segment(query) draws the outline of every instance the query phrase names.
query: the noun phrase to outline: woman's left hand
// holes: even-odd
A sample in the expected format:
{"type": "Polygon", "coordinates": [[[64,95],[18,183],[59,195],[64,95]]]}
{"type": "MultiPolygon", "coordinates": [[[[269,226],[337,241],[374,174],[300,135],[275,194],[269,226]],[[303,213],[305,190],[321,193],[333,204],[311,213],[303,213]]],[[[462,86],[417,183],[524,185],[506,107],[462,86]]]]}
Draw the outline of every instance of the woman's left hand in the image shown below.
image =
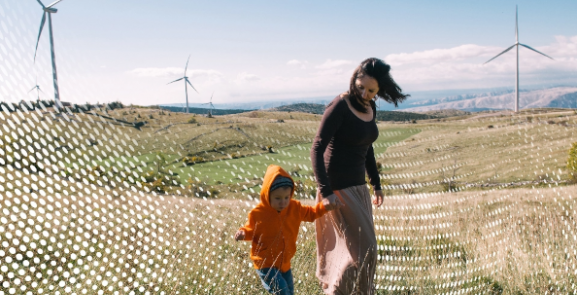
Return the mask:
{"type": "Polygon", "coordinates": [[[375,207],[379,207],[383,204],[384,196],[383,191],[381,190],[375,190],[375,199],[373,200],[373,204],[377,206],[375,207]]]}

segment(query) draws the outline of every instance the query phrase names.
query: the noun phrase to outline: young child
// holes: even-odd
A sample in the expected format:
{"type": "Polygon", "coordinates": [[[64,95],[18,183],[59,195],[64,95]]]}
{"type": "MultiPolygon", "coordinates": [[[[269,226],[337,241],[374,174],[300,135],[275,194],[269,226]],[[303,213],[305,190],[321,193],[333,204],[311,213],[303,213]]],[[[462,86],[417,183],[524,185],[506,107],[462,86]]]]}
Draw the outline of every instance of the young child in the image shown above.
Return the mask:
{"type": "Polygon", "coordinates": [[[249,212],[247,224],[237,231],[234,237],[236,241],[243,240],[252,241],[252,246],[250,256],[265,289],[270,293],[285,295],[294,295],[294,287],[291,269],[291,260],[296,252],[296,242],[300,225],[302,221],[312,222],[326,213],[325,200],[313,207],[302,205],[299,201],[291,199],[294,193],[294,182],[288,173],[277,165],[270,165],[266,171],[260,195],[261,202],[249,212]]]}

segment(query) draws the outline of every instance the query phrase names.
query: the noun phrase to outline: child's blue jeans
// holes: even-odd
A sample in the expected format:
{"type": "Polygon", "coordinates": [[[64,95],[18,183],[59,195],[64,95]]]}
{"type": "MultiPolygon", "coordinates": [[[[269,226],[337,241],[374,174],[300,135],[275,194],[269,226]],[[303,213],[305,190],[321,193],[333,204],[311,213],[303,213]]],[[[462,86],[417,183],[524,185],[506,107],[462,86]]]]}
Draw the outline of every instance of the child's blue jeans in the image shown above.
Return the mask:
{"type": "Polygon", "coordinates": [[[275,268],[266,268],[262,269],[257,269],[257,272],[261,280],[264,287],[269,293],[277,295],[294,295],[294,285],[292,273],[290,269],[286,272],[283,273],[279,270],[275,268]]]}

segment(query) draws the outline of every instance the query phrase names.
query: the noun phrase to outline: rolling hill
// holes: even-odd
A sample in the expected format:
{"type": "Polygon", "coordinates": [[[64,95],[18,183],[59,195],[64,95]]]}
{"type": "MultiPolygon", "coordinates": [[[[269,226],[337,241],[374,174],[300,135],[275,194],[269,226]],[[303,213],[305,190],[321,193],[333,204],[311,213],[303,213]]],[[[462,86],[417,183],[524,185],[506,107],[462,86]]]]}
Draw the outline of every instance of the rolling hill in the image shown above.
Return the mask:
{"type": "MultiPolygon", "coordinates": [[[[246,112],[249,110],[233,109],[213,109],[212,112],[213,115],[226,115],[246,112]]],[[[194,114],[208,114],[209,110],[208,108],[190,108],[189,106],[189,113],[194,114]]],[[[185,112],[185,108],[183,107],[167,106],[161,106],[161,108],[172,112],[178,112],[182,113],[185,112]]]]}
{"type": "MultiPolygon", "coordinates": [[[[433,119],[438,117],[433,115],[427,114],[422,114],[409,112],[393,111],[377,111],[377,121],[407,121],[418,120],[433,119]]],[[[300,112],[316,114],[323,114],[325,107],[323,104],[305,103],[299,103],[297,104],[287,105],[269,109],[266,111],[277,112],[300,112]]]]}
{"type": "MultiPolygon", "coordinates": [[[[420,102],[420,106],[403,109],[412,112],[423,112],[435,110],[452,109],[475,112],[479,111],[490,110],[514,109],[515,92],[507,92],[505,93],[491,93],[475,96],[460,96],[449,98],[439,99],[420,102]]],[[[558,87],[556,88],[544,89],[520,92],[520,109],[533,108],[577,108],[577,87],[558,87]]]]}

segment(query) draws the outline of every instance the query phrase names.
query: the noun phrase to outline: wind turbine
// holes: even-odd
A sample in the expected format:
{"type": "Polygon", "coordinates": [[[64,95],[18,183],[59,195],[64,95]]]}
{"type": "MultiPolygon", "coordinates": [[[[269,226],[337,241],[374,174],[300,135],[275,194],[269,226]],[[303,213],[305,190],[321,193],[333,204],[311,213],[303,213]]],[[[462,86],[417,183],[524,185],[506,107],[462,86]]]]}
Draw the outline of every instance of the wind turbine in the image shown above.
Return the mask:
{"type": "Polygon", "coordinates": [[[207,103],[203,103],[202,105],[206,105],[208,104],[209,106],[208,117],[211,118],[212,118],[212,112],[214,109],[215,108],[213,104],[212,103],[212,99],[213,97],[214,91],[213,94],[212,94],[209,102],[207,103]]]}
{"type": "Polygon", "coordinates": [[[515,31],[516,39],[516,43],[497,55],[483,64],[486,64],[493,60],[512,49],[514,47],[516,47],[516,79],[515,92],[516,96],[515,105],[515,113],[519,112],[519,46],[522,46],[535,52],[540,54],[553,60],[551,57],[534,49],[527,45],[519,43],[518,32],[518,9],[516,5],[516,22],[515,31]]]}
{"type": "Polygon", "coordinates": [[[190,85],[198,94],[198,92],[191,83],[186,75],[188,63],[189,63],[190,55],[188,56],[187,62],[185,66],[184,75],[183,77],[175,80],[167,84],[167,85],[184,79],[185,83],[184,82],[185,87],[186,105],[186,113],[189,113],[188,97],[187,84],[190,85]]]}
{"type": "Polygon", "coordinates": [[[63,0],[58,0],[47,6],[44,6],[40,0],[36,1],[41,5],[44,12],[41,22],[34,57],[34,62],[36,55],[39,41],[44,25],[46,21],[46,17],[48,16],[49,38],[50,42],[51,56],[53,75],[54,92],[55,100],[55,108],[57,111],[59,107],[61,107],[57,77],[57,73],[56,68],[54,47],[53,34],[51,16],[52,13],[56,13],[58,9],[51,8],[58,3],[63,0]]]}
{"type": "Polygon", "coordinates": [[[40,88],[38,84],[37,83],[37,79],[36,81],[36,85],[30,90],[29,90],[28,94],[29,93],[34,90],[36,89],[37,91],[37,103],[40,103],[39,94],[39,92],[43,92],[44,93],[40,88]]]}

